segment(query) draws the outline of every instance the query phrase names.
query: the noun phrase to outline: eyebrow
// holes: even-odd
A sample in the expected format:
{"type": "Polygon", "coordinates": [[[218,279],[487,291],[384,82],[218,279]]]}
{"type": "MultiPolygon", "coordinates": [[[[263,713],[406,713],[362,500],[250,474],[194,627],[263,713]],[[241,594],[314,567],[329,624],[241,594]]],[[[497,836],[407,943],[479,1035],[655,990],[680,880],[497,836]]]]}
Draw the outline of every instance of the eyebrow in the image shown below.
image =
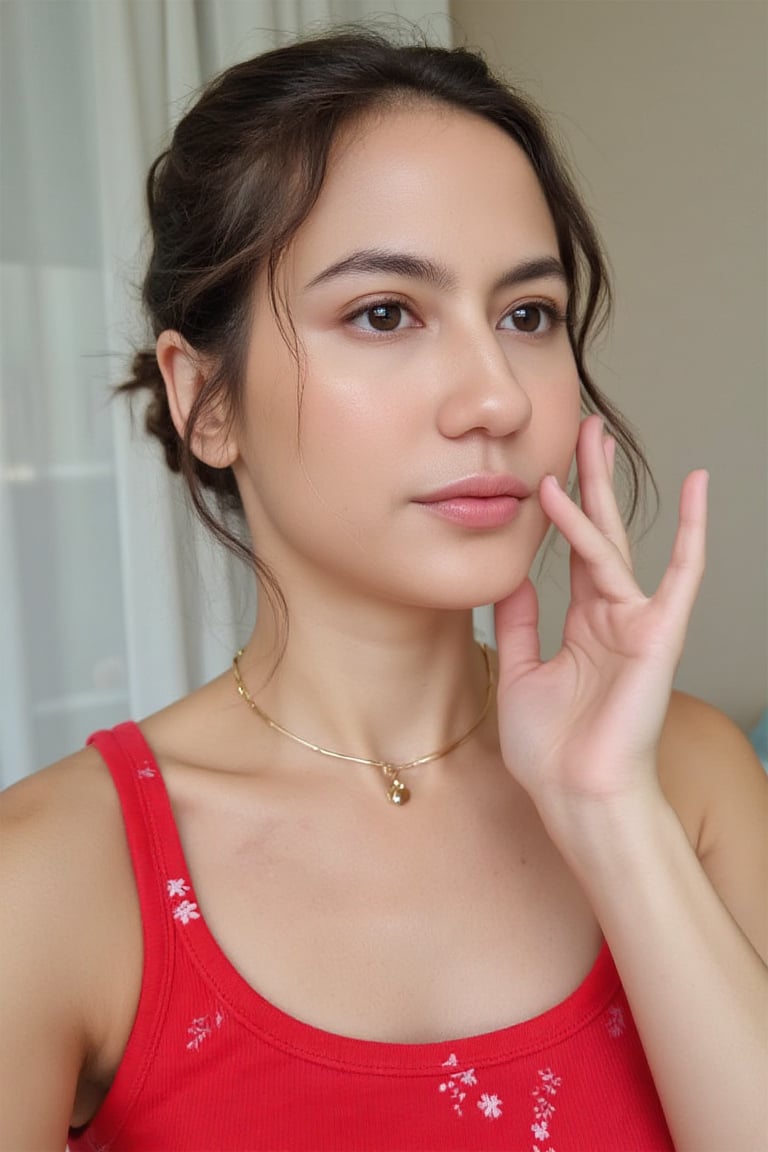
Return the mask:
{"type": "MultiPolygon", "coordinates": [[[[378,249],[362,249],[347,255],[321,272],[305,285],[304,291],[343,276],[380,272],[394,274],[423,281],[439,289],[449,291],[455,289],[458,283],[456,275],[443,265],[426,258],[407,253],[378,249]]],[[[554,278],[568,284],[566,273],[560,260],[552,256],[542,256],[525,260],[505,271],[494,283],[493,291],[515,287],[532,280],[544,278],[554,278]]]]}

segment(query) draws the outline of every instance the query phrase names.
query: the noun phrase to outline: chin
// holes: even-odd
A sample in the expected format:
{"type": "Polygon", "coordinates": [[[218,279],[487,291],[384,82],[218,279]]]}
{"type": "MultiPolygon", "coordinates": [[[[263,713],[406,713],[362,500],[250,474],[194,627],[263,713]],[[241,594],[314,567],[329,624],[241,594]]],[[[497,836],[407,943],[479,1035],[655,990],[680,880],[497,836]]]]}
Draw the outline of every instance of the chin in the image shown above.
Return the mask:
{"type": "Polygon", "coordinates": [[[463,610],[496,603],[512,594],[529,575],[549,524],[542,518],[539,532],[513,535],[503,534],[481,540],[477,538],[447,547],[437,545],[402,554],[409,557],[407,569],[397,574],[408,588],[404,598],[434,608],[449,610],[463,610]]]}
{"type": "Polygon", "coordinates": [[[525,555],[503,565],[483,569],[475,565],[472,570],[459,570],[458,566],[423,566],[418,582],[408,581],[409,587],[401,589],[397,598],[414,606],[445,611],[464,611],[495,603],[507,597],[519,587],[529,574],[532,561],[525,555]]]}

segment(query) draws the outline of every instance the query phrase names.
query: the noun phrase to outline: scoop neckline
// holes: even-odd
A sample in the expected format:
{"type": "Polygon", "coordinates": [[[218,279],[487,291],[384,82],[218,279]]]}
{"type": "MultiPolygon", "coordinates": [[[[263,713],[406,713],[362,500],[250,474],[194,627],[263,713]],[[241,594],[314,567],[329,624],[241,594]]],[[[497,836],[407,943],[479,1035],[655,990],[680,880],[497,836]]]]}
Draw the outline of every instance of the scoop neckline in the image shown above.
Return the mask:
{"type": "Polygon", "coordinates": [[[156,769],[167,814],[164,853],[166,865],[184,875],[188,888],[186,899],[196,905],[199,916],[184,927],[173,921],[174,935],[228,1011],[252,1032],[282,1051],[341,1070],[386,1074],[432,1074],[443,1071],[459,1051],[465,1053],[475,1067],[487,1066],[536,1053],[562,1041],[582,1029],[603,1012],[622,986],[606,940],[603,936],[595,960],[583,980],[561,1001],[533,1017],[484,1033],[423,1043],[393,1042],[358,1038],[317,1027],[276,1006],[245,979],[214,937],[195,891],[163,772],[138,725],[134,725],[145,750],[145,756],[156,769]]]}

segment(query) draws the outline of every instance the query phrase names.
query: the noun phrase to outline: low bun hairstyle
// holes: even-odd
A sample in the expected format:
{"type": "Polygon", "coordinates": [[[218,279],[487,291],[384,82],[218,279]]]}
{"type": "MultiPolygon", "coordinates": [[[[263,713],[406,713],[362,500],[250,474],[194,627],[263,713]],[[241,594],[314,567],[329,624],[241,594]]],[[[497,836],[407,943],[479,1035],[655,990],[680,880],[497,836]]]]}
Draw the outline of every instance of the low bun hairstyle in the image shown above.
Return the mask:
{"type": "Polygon", "coordinates": [[[340,130],[376,108],[426,101],[471,112],[502,128],[524,151],[536,172],[553,217],[570,293],[567,327],[581,382],[583,410],[602,413],[607,431],[617,440],[617,465],[628,481],[628,527],[636,513],[647,475],[659,495],[641,448],[621,416],[593,383],[584,360],[588,343],[605,321],[610,303],[609,282],[597,235],[537,109],[523,96],[493,75],[481,56],[462,47],[450,50],[420,42],[401,44],[367,28],[349,27],[281,47],[229,68],[210,83],[178,125],[168,148],[152,164],[146,185],[152,248],[143,288],[143,300],[155,339],[165,329],[173,329],[215,369],[200,388],[182,440],[174,429],[154,351],[139,351],[133,361],[133,375],[118,391],[148,394],[145,428],[162,443],[169,468],[183,475],[198,515],[225,545],[250,562],[269,593],[285,604],[268,569],[232,527],[231,513],[243,513],[233,471],[212,469],[194,456],[191,448],[195,423],[210,405],[219,404],[235,420],[241,404],[242,369],[256,274],[266,270],[270,300],[289,348],[297,349],[289,312],[276,297],[277,262],[319,195],[331,146],[340,130]]]}

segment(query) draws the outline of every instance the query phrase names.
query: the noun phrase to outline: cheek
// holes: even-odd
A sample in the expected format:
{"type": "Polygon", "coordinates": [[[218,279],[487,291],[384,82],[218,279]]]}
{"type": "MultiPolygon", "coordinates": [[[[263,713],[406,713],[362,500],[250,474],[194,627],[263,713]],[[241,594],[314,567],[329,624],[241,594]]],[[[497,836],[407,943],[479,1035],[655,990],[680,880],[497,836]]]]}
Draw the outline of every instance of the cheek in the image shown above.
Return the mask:
{"type": "Polygon", "coordinates": [[[574,459],[582,415],[581,408],[581,389],[577,373],[574,366],[565,370],[560,377],[549,386],[538,391],[533,398],[533,412],[532,421],[537,433],[536,437],[543,454],[543,459],[550,461],[550,467],[561,482],[567,480],[569,471],[574,459]]]}
{"type": "Polygon", "coordinates": [[[298,442],[298,426],[299,390],[295,365],[288,362],[288,354],[279,357],[272,346],[263,340],[258,346],[261,352],[260,357],[253,354],[249,363],[244,388],[244,407],[242,425],[238,432],[240,440],[240,460],[238,480],[247,507],[253,510],[264,507],[268,515],[284,503],[286,496],[294,492],[301,476],[298,442]]]}
{"type": "Polygon", "coordinates": [[[302,399],[300,438],[302,457],[311,476],[354,473],[362,484],[388,462],[391,468],[393,454],[406,443],[406,434],[414,422],[413,405],[408,403],[406,388],[394,386],[391,378],[380,382],[370,379],[370,372],[350,373],[348,365],[336,373],[317,374],[307,380],[302,399]]]}
{"type": "Polygon", "coordinates": [[[279,388],[272,388],[261,404],[253,406],[249,442],[249,477],[253,492],[253,506],[262,508],[270,520],[306,543],[316,527],[325,525],[324,531],[329,533],[332,520],[348,528],[376,524],[386,512],[386,498],[391,486],[391,462],[397,447],[391,440],[392,427],[379,406],[365,403],[361,390],[308,376],[300,392],[296,380],[285,380],[279,388]]]}

